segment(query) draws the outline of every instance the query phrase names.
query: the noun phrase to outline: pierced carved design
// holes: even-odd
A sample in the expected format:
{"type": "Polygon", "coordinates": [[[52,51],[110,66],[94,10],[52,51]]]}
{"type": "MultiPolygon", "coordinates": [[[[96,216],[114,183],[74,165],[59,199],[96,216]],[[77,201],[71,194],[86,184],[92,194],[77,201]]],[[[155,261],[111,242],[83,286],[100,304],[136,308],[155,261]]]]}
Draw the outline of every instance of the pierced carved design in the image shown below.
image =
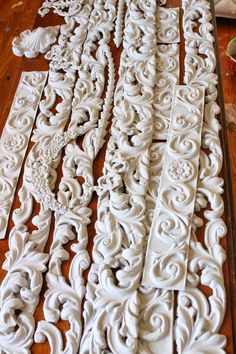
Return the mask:
{"type": "Polygon", "coordinates": [[[1,206],[0,211],[0,239],[5,237],[9,216],[13,201],[16,187],[26,152],[40,99],[47,77],[47,72],[23,72],[21,76],[15,96],[3,131],[1,136],[0,145],[0,202],[1,206]]]}

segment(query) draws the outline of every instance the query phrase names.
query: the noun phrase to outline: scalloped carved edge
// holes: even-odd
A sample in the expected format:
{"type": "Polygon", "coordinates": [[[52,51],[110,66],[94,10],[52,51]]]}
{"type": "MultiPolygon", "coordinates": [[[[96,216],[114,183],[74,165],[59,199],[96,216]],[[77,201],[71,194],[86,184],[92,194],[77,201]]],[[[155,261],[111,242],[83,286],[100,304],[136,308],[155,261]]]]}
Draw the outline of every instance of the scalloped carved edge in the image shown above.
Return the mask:
{"type": "Polygon", "coordinates": [[[42,4],[38,11],[39,14],[43,17],[52,10],[55,13],[63,17],[73,17],[77,16],[81,9],[85,1],[86,0],[45,0],[42,4]]]}
{"type": "Polygon", "coordinates": [[[0,143],[0,188],[1,192],[0,201],[1,206],[0,211],[0,240],[5,237],[10,212],[14,198],[16,187],[25,156],[31,133],[34,123],[39,103],[48,74],[47,72],[38,72],[22,72],[9,114],[4,128],[2,132],[0,143]]]}

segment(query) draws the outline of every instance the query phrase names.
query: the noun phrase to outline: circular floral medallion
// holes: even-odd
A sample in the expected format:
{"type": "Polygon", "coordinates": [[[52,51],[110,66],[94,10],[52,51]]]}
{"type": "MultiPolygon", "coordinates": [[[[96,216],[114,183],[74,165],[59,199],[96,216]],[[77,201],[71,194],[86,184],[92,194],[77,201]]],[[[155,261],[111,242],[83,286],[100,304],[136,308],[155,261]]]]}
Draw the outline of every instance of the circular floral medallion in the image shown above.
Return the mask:
{"type": "Polygon", "coordinates": [[[180,159],[178,160],[177,160],[170,162],[167,168],[168,177],[172,180],[174,181],[181,182],[186,182],[190,180],[194,177],[194,168],[193,164],[189,161],[184,159],[180,159]]]}
{"type": "Polygon", "coordinates": [[[13,134],[15,135],[10,135],[6,137],[2,144],[4,150],[8,152],[16,152],[20,150],[24,147],[25,143],[25,138],[23,134],[13,134]]]}

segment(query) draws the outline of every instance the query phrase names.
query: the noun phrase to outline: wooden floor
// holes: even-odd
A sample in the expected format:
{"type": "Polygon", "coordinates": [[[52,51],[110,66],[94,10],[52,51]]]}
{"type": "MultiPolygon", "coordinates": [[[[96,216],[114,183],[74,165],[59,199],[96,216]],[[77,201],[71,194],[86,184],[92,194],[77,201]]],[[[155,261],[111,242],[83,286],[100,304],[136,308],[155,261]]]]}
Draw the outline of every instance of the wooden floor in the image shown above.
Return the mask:
{"type": "MultiPolygon", "coordinates": [[[[1,109],[0,120],[0,132],[3,127],[8,114],[22,68],[22,62],[24,61],[23,69],[28,70],[43,70],[42,65],[37,68],[37,57],[33,63],[29,60],[16,57],[12,54],[11,45],[12,39],[25,29],[30,29],[38,27],[36,16],[37,12],[42,0],[7,0],[0,0],[0,92],[0,105],[1,109]]],[[[229,122],[227,130],[228,141],[230,154],[230,162],[232,182],[232,191],[234,199],[234,219],[236,219],[236,76],[232,76],[230,73],[228,60],[225,54],[228,42],[236,35],[236,20],[217,19],[218,38],[222,72],[222,78],[225,102],[226,103],[227,119],[229,122]]],[[[1,250],[2,255],[8,250],[5,242],[1,250]]],[[[46,20],[41,20],[40,25],[47,26],[46,20]]],[[[55,23],[50,24],[56,24],[61,20],[55,17],[55,23]]],[[[36,353],[45,353],[43,348],[36,353]]],[[[47,69],[47,64],[45,60],[45,69],[47,69]]]]}

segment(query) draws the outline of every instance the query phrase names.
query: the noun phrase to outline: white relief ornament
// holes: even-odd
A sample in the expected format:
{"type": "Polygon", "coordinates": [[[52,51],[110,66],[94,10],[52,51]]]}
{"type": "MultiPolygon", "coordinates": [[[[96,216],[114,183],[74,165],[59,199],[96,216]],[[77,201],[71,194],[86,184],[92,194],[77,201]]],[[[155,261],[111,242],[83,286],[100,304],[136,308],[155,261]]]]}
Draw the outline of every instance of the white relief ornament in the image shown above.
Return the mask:
{"type": "Polygon", "coordinates": [[[53,26],[44,28],[40,27],[31,31],[30,30],[26,30],[21,33],[19,37],[15,37],[12,42],[12,49],[13,53],[17,56],[25,56],[28,58],[32,58],[36,57],[40,54],[45,54],[56,41],[60,26],[53,26]]]}
{"type": "Polygon", "coordinates": [[[0,173],[1,177],[0,184],[1,197],[0,220],[0,239],[5,237],[9,217],[12,204],[14,199],[14,195],[21,169],[23,163],[37,111],[38,106],[47,76],[47,72],[23,72],[17,88],[13,102],[4,128],[1,136],[0,145],[0,173]]]}
{"type": "Polygon", "coordinates": [[[204,94],[204,88],[200,87],[184,86],[176,86],[175,89],[169,135],[166,147],[162,173],[159,188],[158,197],[149,236],[143,275],[142,285],[170,290],[183,290],[185,286],[187,270],[188,248],[190,237],[192,215],[194,210],[195,196],[193,192],[197,187],[197,174],[199,162],[199,157],[203,114],[204,94]],[[187,116],[193,112],[199,125],[193,125],[191,130],[188,125],[182,125],[182,131],[179,126],[176,134],[174,117],[179,116],[180,111],[182,116],[187,116]],[[191,158],[191,162],[187,159],[191,158]]]}
{"type": "Polygon", "coordinates": [[[167,167],[167,172],[168,176],[172,181],[179,182],[187,182],[191,180],[194,176],[195,174],[194,165],[189,161],[184,159],[181,159],[177,160],[171,161],[167,167]]]}
{"type": "Polygon", "coordinates": [[[179,23],[179,9],[177,8],[165,8],[159,7],[157,10],[157,42],[160,43],[176,43],[180,42],[179,23]]]}

